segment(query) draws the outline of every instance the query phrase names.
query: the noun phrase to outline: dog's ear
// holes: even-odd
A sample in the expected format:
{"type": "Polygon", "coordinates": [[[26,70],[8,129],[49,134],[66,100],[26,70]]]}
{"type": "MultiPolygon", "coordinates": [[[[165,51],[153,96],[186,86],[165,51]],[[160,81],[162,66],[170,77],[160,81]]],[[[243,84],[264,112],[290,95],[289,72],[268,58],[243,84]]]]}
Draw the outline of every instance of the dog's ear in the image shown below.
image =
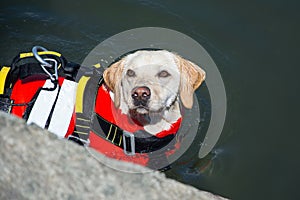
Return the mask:
{"type": "Polygon", "coordinates": [[[121,86],[121,79],[123,68],[123,63],[124,63],[123,59],[114,63],[108,68],[104,71],[103,76],[105,83],[114,94],[114,103],[117,108],[120,106],[121,86]]]}
{"type": "Polygon", "coordinates": [[[176,54],[176,59],[179,66],[180,72],[181,73],[180,78],[180,97],[183,104],[186,108],[192,108],[193,102],[193,95],[194,91],[198,88],[205,79],[206,75],[205,71],[195,64],[177,55],[176,54]]]}

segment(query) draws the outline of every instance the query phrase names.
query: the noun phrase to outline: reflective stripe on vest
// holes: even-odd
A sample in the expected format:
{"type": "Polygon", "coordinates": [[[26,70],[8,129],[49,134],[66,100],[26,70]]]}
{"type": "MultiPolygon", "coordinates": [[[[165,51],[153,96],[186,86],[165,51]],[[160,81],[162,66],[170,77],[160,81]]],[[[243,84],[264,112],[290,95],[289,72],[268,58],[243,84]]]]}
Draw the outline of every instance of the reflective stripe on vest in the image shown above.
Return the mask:
{"type": "Polygon", "coordinates": [[[55,102],[58,92],[59,88],[57,87],[53,90],[43,90],[43,89],[48,88],[53,88],[56,86],[48,79],[43,86],[34,104],[27,121],[27,125],[33,123],[37,125],[42,128],[46,128],[45,127],[53,106],[54,106],[55,102]]]}
{"type": "Polygon", "coordinates": [[[58,136],[62,138],[66,135],[74,109],[76,92],[77,88],[77,83],[73,81],[70,81],[65,79],[61,87],[55,106],[54,110],[52,114],[50,123],[48,129],[50,131],[58,136]]]}
{"type": "Polygon", "coordinates": [[[10,67],[3,66],[0,72],[0,95],[4,94],[5,90],[5,85],[7,76],[9,71],[10,71],[10,67]]]}

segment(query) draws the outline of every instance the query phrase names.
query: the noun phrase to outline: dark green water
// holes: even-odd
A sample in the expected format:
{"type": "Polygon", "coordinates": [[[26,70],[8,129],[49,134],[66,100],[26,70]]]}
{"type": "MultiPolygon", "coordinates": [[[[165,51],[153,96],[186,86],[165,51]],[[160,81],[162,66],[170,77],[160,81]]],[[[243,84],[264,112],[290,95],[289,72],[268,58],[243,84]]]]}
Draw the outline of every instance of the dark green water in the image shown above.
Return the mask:
{"type": "Polygon", "coordinates": [[[297,190],[299,185],[300,172],[299,145],[300,136],[299,125],[298,105],[300,98],[299,67],[300,1],[282,0],[222,1],[128,1],[43,1],[28,1],[14,1],[2,2],[0,8],[1,58],[1,64],[9,64],[14,56],[20,51],[29,51],[33,45],[41,45],[61,52],[70,60],[80,63],[95,46],[108,37],[125,30],[139,27],[152,26],[170,28],[188,35],[199,42],[210,54],[218,66],[223,78],[227,93],[228,109],[225,125],[220,139],[212,154],[202,160],[197,159],[197,148],[191,148],[183,158],[173,165],[173,169],[167,172],[168,176],[201,189],[207,190],[234,199],[300,199],[300,194],[297,190]]]}

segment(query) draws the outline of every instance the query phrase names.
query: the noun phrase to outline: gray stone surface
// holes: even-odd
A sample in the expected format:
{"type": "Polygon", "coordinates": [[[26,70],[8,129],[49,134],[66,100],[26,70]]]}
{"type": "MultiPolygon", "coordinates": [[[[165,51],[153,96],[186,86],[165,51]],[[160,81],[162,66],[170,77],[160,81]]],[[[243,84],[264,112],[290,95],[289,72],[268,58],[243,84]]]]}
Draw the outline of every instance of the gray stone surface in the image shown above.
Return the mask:
{"type": "MultiPolygon", "coordinates": [[[[83,148],[71,142],[62,139],[58,139],[52,134],[35,126],[28,126],[21,120],[0,112],[0,199],[68,199],[72,200],[81,199],[104,199],[108,200],[129,199],[149,200],[154,199],[201,199],[205,200],[212,199],[223,199],[223,198],[191,187],[167,178],[163,174],[158,172],[142,173],[127,173],[111,169],[95,159],[83,148]]],[[[124,165],[124,168],[134,168],[143,170],[143,167],[127,163],[116,161],[112,161],[120,165],[124,165]]]]}

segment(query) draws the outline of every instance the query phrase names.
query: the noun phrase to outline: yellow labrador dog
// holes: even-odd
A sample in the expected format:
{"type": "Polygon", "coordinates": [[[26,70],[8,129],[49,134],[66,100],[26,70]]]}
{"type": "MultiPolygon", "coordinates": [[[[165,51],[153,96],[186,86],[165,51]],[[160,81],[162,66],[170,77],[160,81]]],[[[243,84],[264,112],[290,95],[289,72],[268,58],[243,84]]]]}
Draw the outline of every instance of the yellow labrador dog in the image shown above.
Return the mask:
{"type": "Polygon", "coordinates": [[[131,117],[137,124],[142,125],[147,132],[154,135],[164,130],[170,129],[168,128],[181,117],[180,106],[180,100],[185,108],[192,108],[193,102],[193,93],[201,84],[205,79],[205,71],[192,62],[185,59],[174,53],[164,50],[151,51],[147,50],[141,50],[126,56],[106,69],[103,76],[106,84],[113,93],[112,98],[116,108],[121,109],[122,113],[131,117]]]}

